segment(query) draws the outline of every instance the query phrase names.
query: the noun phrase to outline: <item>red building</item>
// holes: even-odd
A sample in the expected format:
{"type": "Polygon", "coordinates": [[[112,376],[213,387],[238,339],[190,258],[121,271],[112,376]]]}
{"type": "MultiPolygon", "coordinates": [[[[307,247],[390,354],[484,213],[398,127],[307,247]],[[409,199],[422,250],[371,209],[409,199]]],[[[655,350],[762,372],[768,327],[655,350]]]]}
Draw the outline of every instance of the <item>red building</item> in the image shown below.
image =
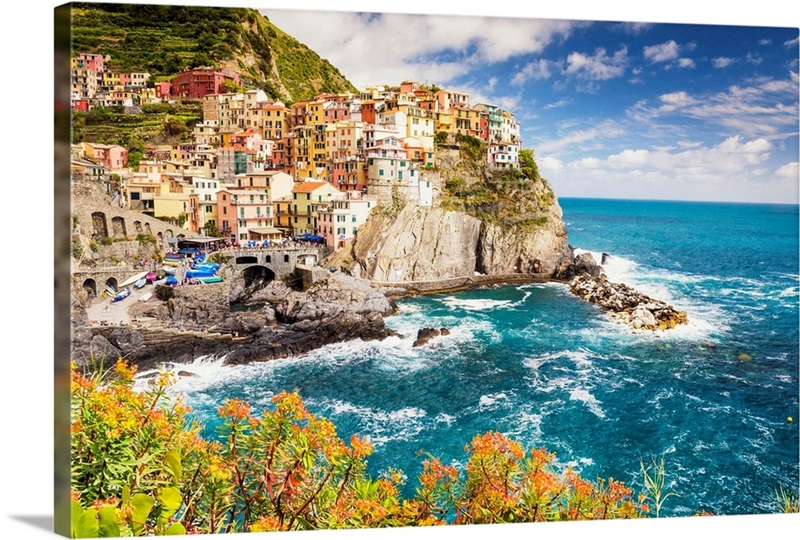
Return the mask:
{"type": "Polygon", "coordinates": [[[160,82],[155,84],[154,86],[156,98],[163,99],[169,98],[171,94],[171,86],[172,86],[170,82],[160,82]]]}
{"type": "Polygon", "coordinates": [[[205,95],[226,93],[222,83],[227,80],[240,85],[240,78],[238,73],[233,71],[207,68],[200,68],[183,71],[171,80],[171,95],[197,99],[202,99],[205,95]]]}

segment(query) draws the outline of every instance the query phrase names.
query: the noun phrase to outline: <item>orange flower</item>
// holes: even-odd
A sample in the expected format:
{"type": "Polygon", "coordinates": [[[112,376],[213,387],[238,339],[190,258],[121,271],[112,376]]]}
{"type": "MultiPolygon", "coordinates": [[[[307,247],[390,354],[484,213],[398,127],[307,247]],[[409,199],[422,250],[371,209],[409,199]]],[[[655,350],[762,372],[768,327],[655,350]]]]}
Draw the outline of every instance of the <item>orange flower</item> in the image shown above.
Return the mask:
{"type": "Polygon", "coordinates": [[[245,401],[237,399],[228,399],[218,408],[218,413],[221,417],[230,419],[236,422],[244,420],[248,418],[250,414],[251,406],[245,401]]]}

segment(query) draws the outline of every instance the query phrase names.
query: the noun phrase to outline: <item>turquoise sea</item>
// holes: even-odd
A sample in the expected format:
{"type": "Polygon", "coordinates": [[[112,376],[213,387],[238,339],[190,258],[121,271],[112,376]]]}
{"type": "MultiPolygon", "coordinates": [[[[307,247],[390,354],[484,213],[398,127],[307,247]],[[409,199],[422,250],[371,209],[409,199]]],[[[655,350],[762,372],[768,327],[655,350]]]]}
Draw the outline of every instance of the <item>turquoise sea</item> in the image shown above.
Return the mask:
{"type": "Polygon", "coordinates": [[[576,249],[611,255],[604,268],[610,279],[623,282],[688,312],[690,325],[655,334],[633,331],[610,320],[600,309],[571,295],[564,284],[505,286],[400,301],[400,312],[386,323],[406,337],[370,343],[357,342],[332,345],[303,357],[237,367],[222,367],[221,362],[199,359],[190,369],[201,377],[182,380],[175,389],[183,393],[213,438],[216,407],[228,396],[249,400],[257,409],[269,406],[269,398],[283,389],[298,389],[310,410],[335,422],[343,439],[355,432],[370,437],[376,448],[368,463],[374,475],[391,466],[405,471],[411,493],[425,451],[457,466],[465,460],[464,446],[477,434],[496,429],[529,446],[545,446],[588,478],[613,477],[642,490],[639,458],[665,454],[668,490],[681,496],[668,498],[661,515],[686,516],[704,510],[718,514],[775,513],[774,491],[779,485],[796,488],[799,482],[798,341],[799,318],[798,206],[574,199],[560,199],[571,245],[576,249]],[[451,329],[451,335],[435,339],[425,348],[411,348],[418,329],[426,325],[451,329]]]}

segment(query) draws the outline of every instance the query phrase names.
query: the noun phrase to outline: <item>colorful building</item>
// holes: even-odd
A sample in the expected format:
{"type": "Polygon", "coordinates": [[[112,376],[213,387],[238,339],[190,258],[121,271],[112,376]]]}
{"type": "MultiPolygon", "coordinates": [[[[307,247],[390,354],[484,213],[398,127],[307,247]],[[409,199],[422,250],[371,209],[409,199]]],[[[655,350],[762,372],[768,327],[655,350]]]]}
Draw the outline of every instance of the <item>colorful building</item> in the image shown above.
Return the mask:
{"type": "Polygon", "coordinates": [[[207,68],[197,68],[184,71],[175,76],[171,81],[171,95],[195,99],[201,99],[210,94],[219,94],[224,92],[223,82],[228,81],[237,84],[241,83],[238,72],[227,70],[207,68]]]}

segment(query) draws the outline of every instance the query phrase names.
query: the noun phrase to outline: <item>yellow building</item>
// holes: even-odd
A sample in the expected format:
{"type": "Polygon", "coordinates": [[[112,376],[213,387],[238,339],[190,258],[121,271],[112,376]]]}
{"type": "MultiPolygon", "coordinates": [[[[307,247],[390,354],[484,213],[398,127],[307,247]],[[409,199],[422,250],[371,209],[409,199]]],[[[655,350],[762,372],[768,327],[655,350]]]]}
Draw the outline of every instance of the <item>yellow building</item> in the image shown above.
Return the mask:
{"type": "Polygon", "coordinates": [[[307,181],[295,185],[292,191],[292,199],[290,212],[292,215],[292,227],[294,236],[298,236],[306,233],[311,234],[316,234],[314,227],[316,215],[313,210],[312,206],[330,202],[339,191],[330,183],[322,181],[307,181]]]}

